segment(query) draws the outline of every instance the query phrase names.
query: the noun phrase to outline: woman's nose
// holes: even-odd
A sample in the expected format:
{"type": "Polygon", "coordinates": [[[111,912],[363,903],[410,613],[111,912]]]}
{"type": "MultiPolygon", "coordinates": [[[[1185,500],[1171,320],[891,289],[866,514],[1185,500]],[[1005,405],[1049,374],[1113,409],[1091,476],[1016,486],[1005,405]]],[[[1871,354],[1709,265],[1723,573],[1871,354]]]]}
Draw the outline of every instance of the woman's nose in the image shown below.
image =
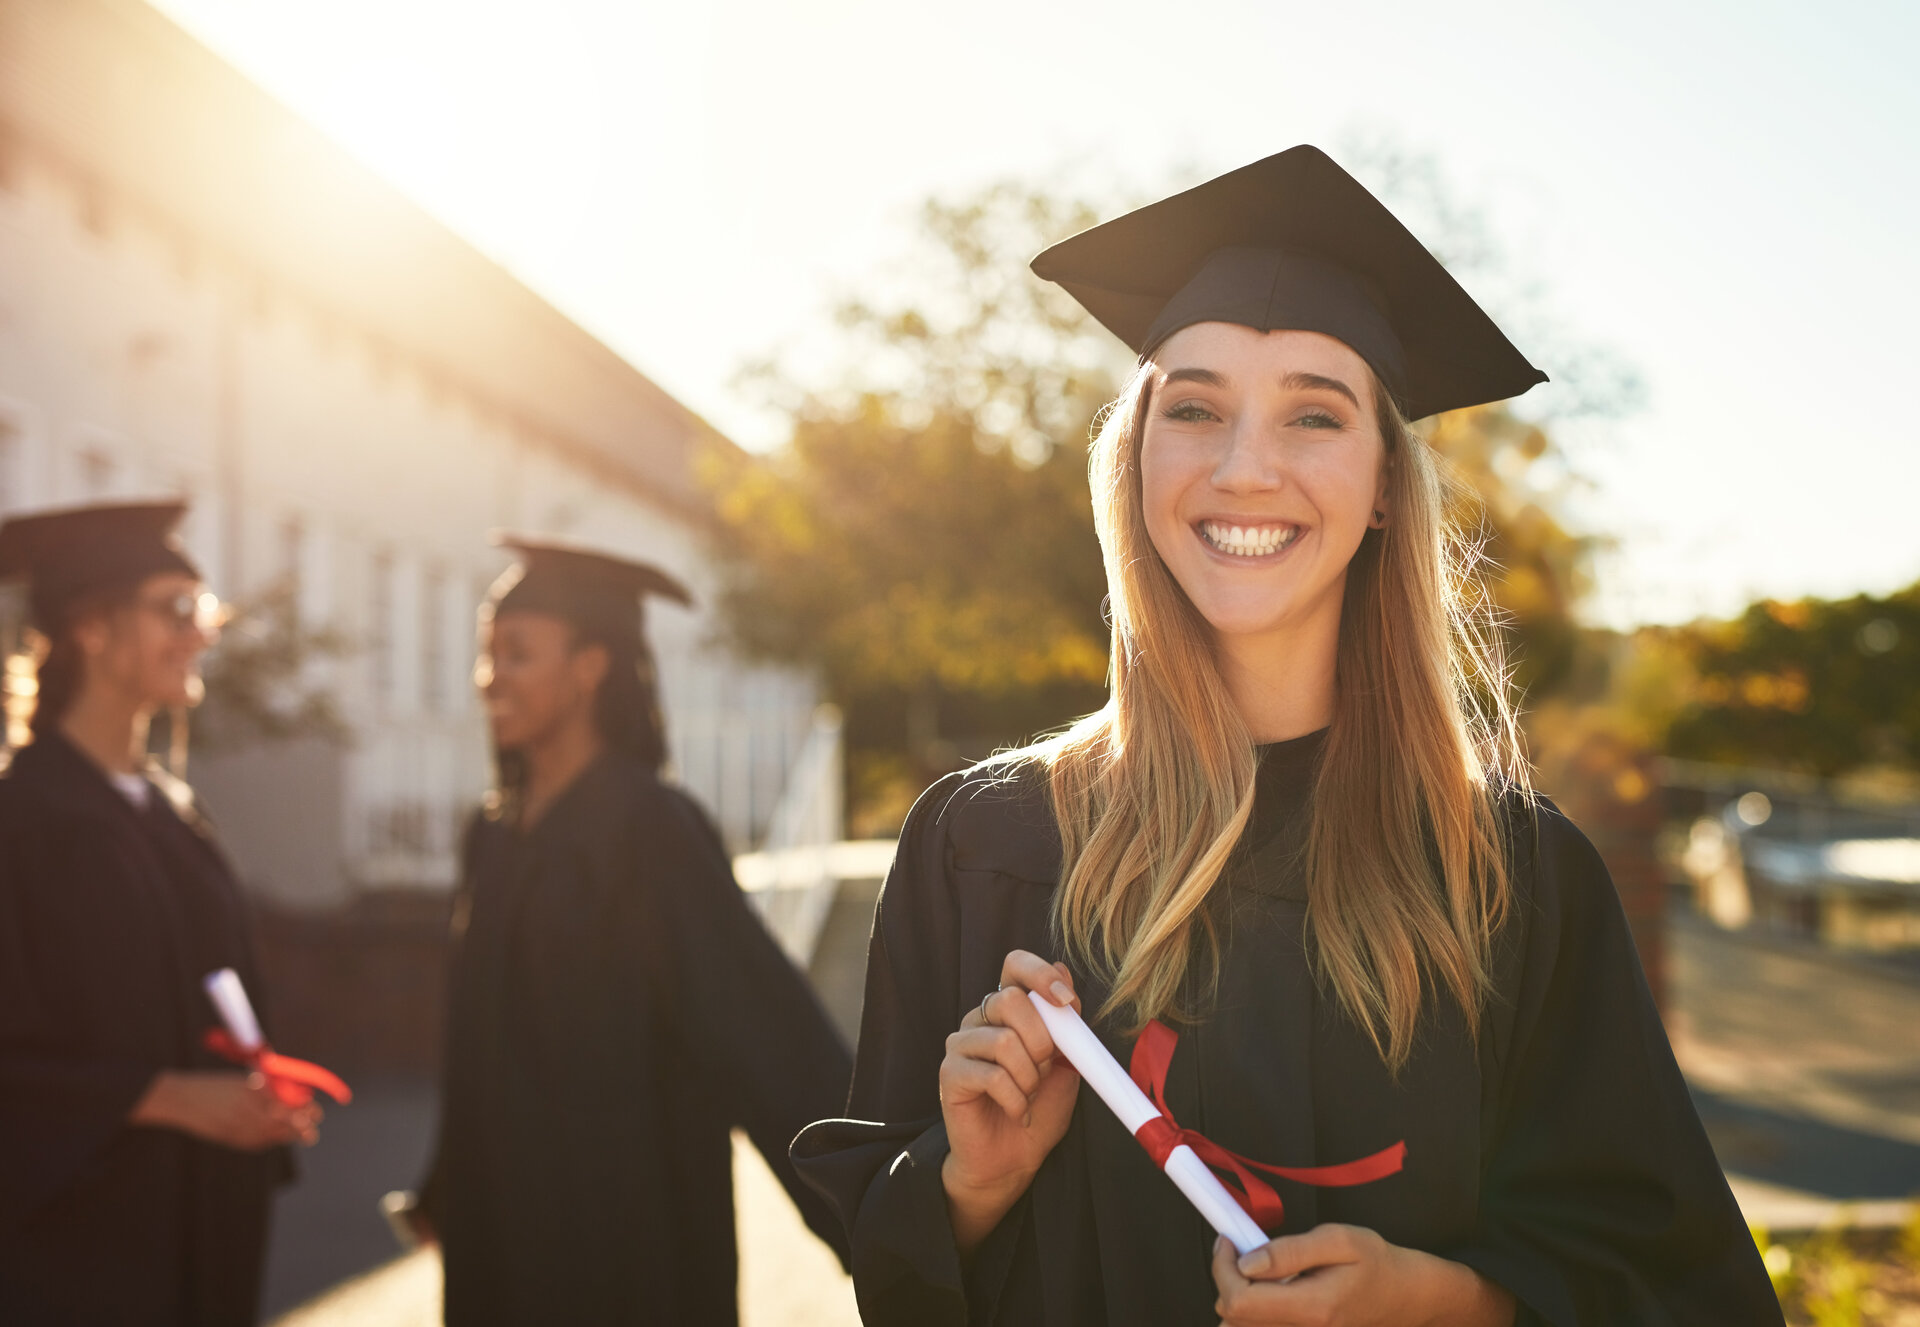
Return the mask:
{"type": "Polygon", "coordinates": [[[1284,471],[1278,447],[1267,437],[1264,425],[1259,420],[1237,422],[1227,436],[1225,449],[1214,468],[1212,479],[1214,486],[1224,491],[1242,493],[1271,491],[1284,485],[1284,471]]]}

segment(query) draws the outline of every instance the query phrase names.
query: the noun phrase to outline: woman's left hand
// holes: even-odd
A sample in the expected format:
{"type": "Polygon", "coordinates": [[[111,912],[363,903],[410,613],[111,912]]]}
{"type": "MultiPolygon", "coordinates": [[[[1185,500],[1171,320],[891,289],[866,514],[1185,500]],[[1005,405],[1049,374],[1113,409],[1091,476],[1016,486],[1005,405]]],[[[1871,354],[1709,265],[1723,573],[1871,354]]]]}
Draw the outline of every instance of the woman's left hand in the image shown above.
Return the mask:
{"type": "Polygon", "coordinates": [[[1516,1311],[1514,1297],[1465,1266],[1420,1251],[1391,1244],[1369,1228],[1327,1223],[1301,1235],[1280,1237],[1240,1258],[1225,1238],[1217,1240],[1212,1270],[1220,1294],[1215,1309],[1227,1327],[1511,1327],[1516,1311]]]}

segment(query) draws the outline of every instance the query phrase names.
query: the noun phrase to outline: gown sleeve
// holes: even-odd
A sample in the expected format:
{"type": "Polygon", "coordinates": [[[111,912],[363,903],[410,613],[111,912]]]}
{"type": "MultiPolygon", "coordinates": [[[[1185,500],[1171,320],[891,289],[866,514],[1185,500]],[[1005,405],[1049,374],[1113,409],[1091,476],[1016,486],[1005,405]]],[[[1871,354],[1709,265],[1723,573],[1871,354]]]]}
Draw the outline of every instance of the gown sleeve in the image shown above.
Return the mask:
{"type": "Polygon", "coordinates": [[[650,931],[641,941],[658,960],[648,967],[662,974],[658,991],[675,1037],[706,1080],[726,1085],[734,1122],[748,1133],[815,1234],[847,1264],[846,1236],[823,1197],[799,1180],[788,1152],[793,1139],[807,1123],[840,1109],[851,1075],[851,1057],[807,981],[749,907],[735,880],[719,837],[700,810],[676,793],[646,799],[650,812],[637,818],[632,877],[647,881],[644,913],[633,920],[650,931]],[[652,917],[665,924],[648,928],[652,917]]]}
{"type": "Polygon", "coordinates": [[[102,1054],[82,1046],[83,1031],[64,1012],[63,986],[90,978],[82,955],[70,973],[44,963],[47,937],[73,930],[47,914],[59,904],[56,882],[119,870],[93,838],[43,824],[22,826],[15,793],[0,805],[0,1236],[14,1229],[52,1196],[72,1186],[126,1126],[127,1116],[165,1063],[160,1060],[102,1054]]]}
{"type": "Polygon", "coordinates": [[[963,1272],[947,1213],[940,1170],[949,1148],[938,1101],[938,1075],[946,1038],[956,1025],[961,922],[939,817],[960,786],[960,776],[949,776],[924,794],[904,825],[896,857],[879,899],[870,944],[863,1015],[847,1119],[821,1120],[802,1133],[793,1150],[804,1177],[830,1199],[851,1235],[853,1276],[862,1320],[871,1327],[965,1324],[973,1300],[975,1321],[990,1315],[979,1281],[1002,1273],[1028,1201],[1023,1199],[963,1272]]]}
{"type": "Polygon", "coordinates": [[[1495,1095],[1479,1227],[1473,1246],[1446,1252],[1512,1292],[1520,1302],[1517,1327],[1597,1327],[1601,1324],[1781,1323],[1781,1309],[1678,1070],[1608,871],[1587,838],[1545,802],[1519,832],[1517,894],[1526,912],[1511,1033],[1488,1082],[1495,1095]]]}

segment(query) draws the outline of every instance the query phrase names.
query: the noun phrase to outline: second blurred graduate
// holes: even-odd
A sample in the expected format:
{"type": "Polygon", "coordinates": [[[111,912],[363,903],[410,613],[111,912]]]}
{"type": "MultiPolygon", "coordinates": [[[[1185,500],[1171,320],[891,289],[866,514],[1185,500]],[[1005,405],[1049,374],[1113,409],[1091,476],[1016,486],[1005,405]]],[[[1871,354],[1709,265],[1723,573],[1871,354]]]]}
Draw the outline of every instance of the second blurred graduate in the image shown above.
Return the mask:
{"type": "Polygon", "coordinates": [[[444,1246],[447,1322],[655,1322],[731,1324],[737,1321],[730,1129],[745,1128],[818,1234],[844,1256],[844,1237],[825,1203],[795,1177],[786,1147],[803,1124],[842,1111],[852,1062],[806,982],[746,905],[716,830],[694,801],[658,777],[667,753],[642,608],[648,595],[688,602],[687,591],[653,568],[551,543],[509,540],[521,560],[490,593],[480,675],[499,764],[498,793],[464,840],[439,1145],[418,1209],[424,1228],[444,1246]]]}

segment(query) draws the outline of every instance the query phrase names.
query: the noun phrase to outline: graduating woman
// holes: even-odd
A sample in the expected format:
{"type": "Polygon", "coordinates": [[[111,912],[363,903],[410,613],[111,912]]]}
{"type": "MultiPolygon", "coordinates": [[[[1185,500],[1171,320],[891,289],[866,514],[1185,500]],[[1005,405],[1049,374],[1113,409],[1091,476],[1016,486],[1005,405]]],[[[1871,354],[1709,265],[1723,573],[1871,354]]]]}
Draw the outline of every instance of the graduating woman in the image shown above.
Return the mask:
{"type": "Polygon", "coordinates": [[[1407,420],[1518,394],[1543,379],[1397,219],[1324,154],[1301,146],[1068,239],[1034,260],[1142,357],[1092,446],[1091,476],[1112,610],[1112,700],[1059,737],[935,784],[910,815],[876,917],[850,1115],[804,1132],[794,1155],[848,1224],[860,1307],[869,1324],[1541,1324],[1779,1323],[1769,1283],[1677,1072],[1606,869],[1579,830],[1528,788],[1493,627],[1477,613],[1462,546],[1447,529],[1437,461],[1407,420]],[[1057,1053],[1027,993],[1078,1007],[1193,1147],[1232,1176],[1271,1242],[1240,1258],[1186,1202],[1135,1140],[1057,1053]]]}
{"type": "Polygon", "coordinates": [[[687,591],[656,569],[557,544],[513,540],[521,561],[493,589],[479,674],[499,760],[499,793],[468,832],[459,899],[438,1155],[418,1203],[416,1225],[443,1245],[447,1323],[732,1324],[737,1320],[730,1128],[746,1128],[817,1233],[844,1255],[844,1239],[829,1207],[795,1176],[786,1149],[801,1126],[844,1105],[851,1059],[806,982],[746,905],[717,832],[691,798],[659,777],[667,752],[642,619],[643,595],[689,602],[687,591]]]}
{"type": "Polygon", "coordinates": [[[157,708],[186,706],[198,698],[197,660],[210,642],[199,575],[171,537],[185,510],[175,503],[79,509],[17,518],[0,527],[0,576],[26,578],[31,622],[43,638],[30,743],[15,754],[0,786],[0,1320],[14,1327],[247,1324],[256,1321],[270,1194],[291,1172],[284,1144],[314,1140],[319,1108],[283,1104],[259,1076],[242,1073],[201,1047],[217,1016],[200,983],[209,972],[232,967],[256,996],[261,988],[237,884],[184,786],[146,761],[148,719],[157,708]]]}

